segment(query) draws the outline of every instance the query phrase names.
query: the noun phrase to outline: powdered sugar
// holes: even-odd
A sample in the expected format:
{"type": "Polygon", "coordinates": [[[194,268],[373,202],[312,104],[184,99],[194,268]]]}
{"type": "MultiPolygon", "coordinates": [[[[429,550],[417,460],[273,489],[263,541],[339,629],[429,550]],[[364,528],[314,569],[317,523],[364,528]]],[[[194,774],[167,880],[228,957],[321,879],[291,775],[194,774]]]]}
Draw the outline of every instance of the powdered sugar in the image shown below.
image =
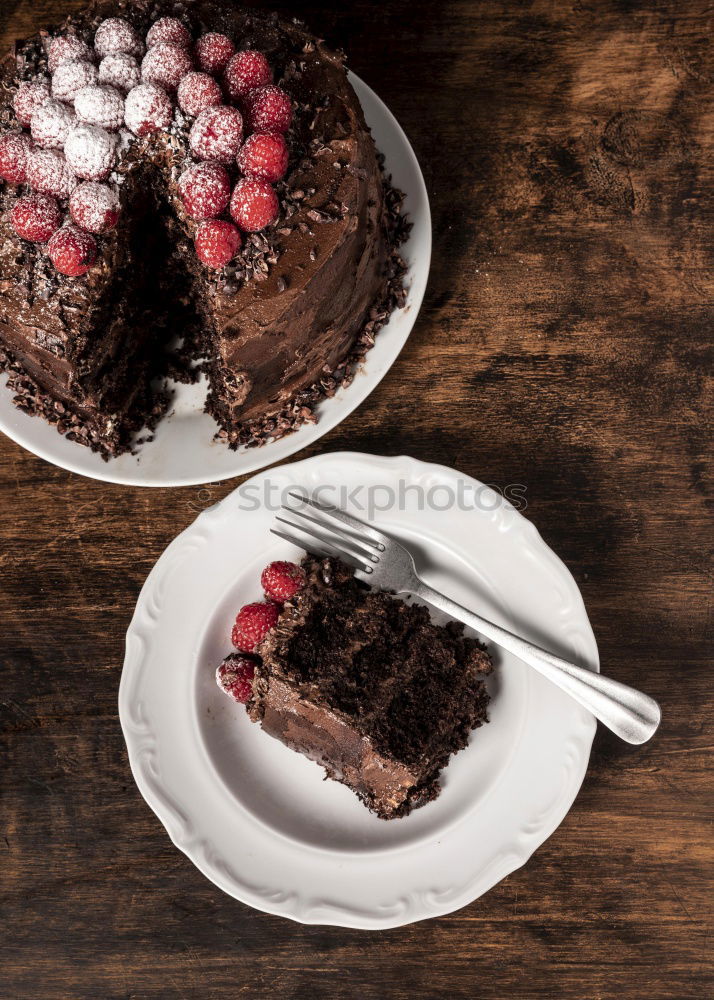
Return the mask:
{"type": "Polygon", "coordinates": [[[99,65],[98,78],[100,83],[113,86],[122,92],[126,94],[141,82],[141,73],[139,65],[135,57],[125,53],[115,53],[105,57],[99,65]]]}
{"type": "Polygon", "coordinates": [[[140,57],[144,51],[144,46],[134,27],[125,20],[120,18],[108,18],[100,24],[94,37],[94,49],[101,60],[112,54],[122,53],[140,57]]]}
{"type": "Polygon", "coordinates": [[[92,50],[83,42],[74,35],[54,37],[50,45],[48,57],[48,66],[50,73],[54,74],[61,64],[71,61],[93,61],[94,57],[92,50]]]}
{"type": "Polygon", "coordinates": [[[222,90],[216,80],[206,73],[190,72],[184,76],[179,85],[177,94],[179,106],[187,115],[196,116],[208,108],[221,105],[223,100],[222,90]]]}
{"type": "Polygon", "coordinates": [[[72,102],[81,89],[98,81],[98,70],[93,64],[85,60],[66,62],[59,66],[52,78],[52,96],[58,100],[68,102],[72,102]]]}
{"type": "Polygon", "coordinates": [[[120,203],[116,191],[106,184],[89,181],[81,184],[75,189],[70,200],[70,214],[77,225],[89,232],[101,234],[106,232],[115,227],[120,214],[120,203]]]}
{"type": "Polygon", "coordinates": [[[67,162],[78,177],[89,180],[103,180],[108,176],[116,160],[116,139],[101,127],[79,123],[69,132],[64,149],[67,162]]]}
{"type": "Polygon", "coordinates": [[[100,126],[110,131],[116,131],[122,126],[124,119],[124,99],[121,93],[113,87],[105,85],[91,85],[82,89],[75,98],[75,109],[78,120],[90,124],[100,126]]]}
{"type": "Polygon", "coordinates": [[[75,115],[69,107],[57,100],[49,99],[40,106],[34,113],[31,120],[31,132],[33,140],[41,147],[51,149],[62,149],[70,130],[76,122],[75,115]]]}
{"type": "Polygon", "coordinates": [[[30,126],[32,115],[46,101],[50,99],[50,91],[49,82],[44,79],[30,82],[24,82],[20,84],[14,98],[13,105],[17,119],[22,126],[26,128],[30,126]]]}
{"type": "Polygon", "coordinates": [[[97,249],[96,242],[92,236],[70,223],[67,223],[51,237],[48,246],[48,254],[56,270],[70,277],[77,277],[86,273],[91,267],[96,259],[97,249]]]}
{"type": "Polygon", "coordinates": [[[219,163],[207,162],[191,165],[180,177],[178,183],[179,192],[187,212],[196,220],[203,220],[220,215],[228,205],[231,194],[231,184],[227,171],[219,163]]]}
{"type": "Polygon", "coordinates": [[[223,164],[230,164],[234,161],[241,143],[243,122],[241,114],[236,108],[224,107],[210,108],[199,115],[191,129],[189,136],[189,141],[192,152],[200,159],[217,161],[223,164]]]}
{"type": "Polygon", "coordinates": [[[33,193],[17,200],[12,210],[11,219],[13,228],[17,234],[23,238],[33,242],[45,243],[61,224],[62,214],[57,202],[52,196],[40,193],[33,193]]]}
{"type": "Polygon", "coordinates": [[[4,134],[0,139],[0,177],[10,183],[19,184],[25,182],[28,156],[32,148],[32,144],[29,137],[24,132],[14,131],[4,134]]]}
{"type": "Polygon", "coordinates": [[[171,43],[183,48],[190,48],[192,41],[191,34],[183,23],[176,18],[168,17],[161,17],[149,28],[146,38],[147,49],[161,43],[171,43]]]}
{"type": "Polygon", "coordinates": [[[152,83],[160,86],[169,91],[175,91],[181,80],[192,68],[192,58],[186,50],[172,43],[160,42],[150,48],[143,60],[141,65],[142,79],[145,83],[152,83]]]}
{"type": "Polygon", "coordinates": [[[231,99],[235,101],[243,98],[251,91],[258,87],[268,84],[272,81],[272,71],[264,54],[253,50],[242,50],[233,55],[226,67],[223,80],[226,91],[231,99]]]}
{"type": "Polygon", "coordinates": [[[142,84],[129,92],[126,99],[125,108],[125,122],[128,128],[136,135],[140,137],[155,131],[169,128],[173,115],[173,109],[170,97],[164,89],[152,84],[142,84]]]}
{"type": "Polygon", "coordinates": [[[196,61],[201,70],[208,73],[217,74],[224,70],[235,50],[233,42],[225,35],[214,32],[209,32],[198,39],[194,49],[196,61]]]}
{"type": "Polygon", "coordinates": [[[26,177],[27,182],[35,191],[61,198],[68,198],[72,191],[78,183],[63,154],[57,150],[35,148],[28,154],[26,177]]]}

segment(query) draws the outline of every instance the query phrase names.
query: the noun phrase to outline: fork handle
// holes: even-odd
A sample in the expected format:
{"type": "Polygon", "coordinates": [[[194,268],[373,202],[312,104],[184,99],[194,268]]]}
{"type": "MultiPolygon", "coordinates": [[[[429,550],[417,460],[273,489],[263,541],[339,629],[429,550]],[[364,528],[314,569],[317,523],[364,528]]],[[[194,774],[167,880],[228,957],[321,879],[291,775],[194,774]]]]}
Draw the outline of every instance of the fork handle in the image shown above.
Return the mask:
{"type": "Polygon", "coordinates": [[[418,579],[409,591],[447,614],[479,632],[482,636],[514,654],[572,697],[618,736],[630,744],[642,744],[653,736],[661,721],[661,709],[654,699],[626,685],[576,665],[553,654],[468,610],[418,579]]]}

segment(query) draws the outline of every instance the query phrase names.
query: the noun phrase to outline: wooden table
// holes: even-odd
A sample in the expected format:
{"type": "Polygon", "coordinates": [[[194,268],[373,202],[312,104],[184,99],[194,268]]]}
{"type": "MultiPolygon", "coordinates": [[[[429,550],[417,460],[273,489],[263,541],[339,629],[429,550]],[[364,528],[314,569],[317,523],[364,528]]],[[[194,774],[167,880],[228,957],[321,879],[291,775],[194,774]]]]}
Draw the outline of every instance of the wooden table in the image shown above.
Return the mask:
{"type": "MultiPolygon", "coordinates": [[[[238,482],[175,490],[129,489],[88,481],[45,464],[3,437],[0,443],[2,690],[2,994],[10,998],[385,998],[703,998],[714,991],[708,936],[712,884],[711,667],[706,638],[711,580],[707,555],[708,359],[712,324],[712,166],[714,162],[712,23],[705,0],[666,2],[354,1],[346,5],[295,3],[288,9],[351,54],[351,65],[390,104],[417,150],[428,184],[434,216],[434,258],[428,295],[409,344],[389,375],[364,405],[309,452],[346,448],[441,461],[493,484],[525,484],[529,516],[569,566],[582,589],[607,673],[648,691],[664,705],[662,731],[650,746],[629,749],[600,730],[582,791],[563,825],[527,864],[475,903],[448,917],[379,934],[299,925],[250,910],[215,889],[171,843],[133,784],[117,717],[116,699],[126,630],[141,583],[166,543],[238,482]]],[[[81,5],[63,0],[3,0],[0,26],[5,43],[81,5]]]]}

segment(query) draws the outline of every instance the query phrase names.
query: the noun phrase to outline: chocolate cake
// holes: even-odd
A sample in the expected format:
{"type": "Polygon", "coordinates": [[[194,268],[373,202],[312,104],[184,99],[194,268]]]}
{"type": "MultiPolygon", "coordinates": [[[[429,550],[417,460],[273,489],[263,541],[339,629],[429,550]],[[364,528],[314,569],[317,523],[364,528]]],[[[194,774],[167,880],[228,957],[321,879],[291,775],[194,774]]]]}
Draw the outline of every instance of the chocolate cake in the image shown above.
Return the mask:
{"type": "Polygon", "coordinates": [[[137,430],[158,420],[171,401],[165,377],[189,381],[203,370],[209,382],[207,407],[228,446],[261,444],[313,419],[316,402],[350,380],[351,372],[394,307],[404,303],[403,264],[396,249],[406,233],[398,194],[385,183],[377,153],[342,59],[299,24],[216,0],[99,0],[57,28],[17,43],[0,68],[0,134],[16,133],[3,149],[12,159],[0,192],[0,359],[19,407],[54,422],[60,432],[110,457],[133,447],[137,430]],[[241,134],[283,133],[288,148],[285,175],[250,172],[229,142],[227,157],[209,123],[202,131],[198,123],[219,103],[241,134]],[[195,160],[213,162],[233,191],[228,209],[224,200],[203,212],[189,206],[183,177],[195,160]],[[254,90],[232,90],[223,61],[200,46],[218,35],[230,51],[258,55],[269,68],[254,90]],[[31,191],[43,214],[38,233],[18,219],[18,205],[31,191]],[[256,178],[266,191],[258,207],[253,195],[236,208],[236,189],[256,178]],[[46,243],[44,225],[58,225],[50,199],[66,222],[46,243]],[[18,91],[34,102],[24,122],[18,110],[18,91]],[[199,90],[186,96],[186,76],[214,76],[195,81],[199,90]],[[86,214],[79,215],[78,182],[87,194],[86,214]]]}
{"type": "Polygon", "coordinates": [[[471,730],[487,721],[488,696],[484,678],[493,670],[489,656],[476,640],[464,637],[461,625],[436,626],[423,606],[410,605],[390,595],[372,590],[355,579],[349,568],[334,559],[307,558],[303,562],[305,585],[284,605],[276,622],[256,649],[261,659],[256,661],[248,710],[252,720],[260,723],[264,731],[325,767],[327,775],[349,786],[371,810],[384,819],[402,816],[439,795],[438,775],[452,754],[466,746],[471,730]]]}

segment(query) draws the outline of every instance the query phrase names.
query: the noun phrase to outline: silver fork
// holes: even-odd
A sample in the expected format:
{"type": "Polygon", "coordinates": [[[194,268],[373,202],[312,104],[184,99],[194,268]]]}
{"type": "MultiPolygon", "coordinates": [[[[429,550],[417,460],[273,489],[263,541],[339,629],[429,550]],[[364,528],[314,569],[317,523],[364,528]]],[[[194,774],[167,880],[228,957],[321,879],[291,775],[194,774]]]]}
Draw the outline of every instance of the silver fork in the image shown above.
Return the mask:
{"type": "Polygon", "coordinates": [[[622,739],[632,744],[642,744],[653,736],[661,720],[661,708],[652,698],[626,685],[576,665],[551,653],[498,625],[463,607],[427,584],[418,576],[412,555],[401,543],[340,509],[327,506],[308,496],[292,491],[289,496],[306,506],[308,510],[284,506],[275,519],[284,527],[271,529],[274,534],[317,555],[337,557],[354,568],[356,577],[377,589],[416,596],[474,629],[482,636],[514,654],[567,693],[622,739]]]}

